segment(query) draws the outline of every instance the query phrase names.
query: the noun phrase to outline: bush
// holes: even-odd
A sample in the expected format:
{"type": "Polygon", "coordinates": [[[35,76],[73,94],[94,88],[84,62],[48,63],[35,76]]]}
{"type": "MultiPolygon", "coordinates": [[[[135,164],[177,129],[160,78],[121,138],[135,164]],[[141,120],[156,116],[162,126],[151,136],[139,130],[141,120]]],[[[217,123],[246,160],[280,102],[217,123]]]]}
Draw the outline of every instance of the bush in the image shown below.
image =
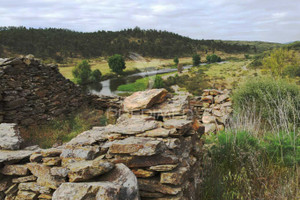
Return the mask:
{"type": "Polygon", "coordinates": [[[163,79],[159,76],[156,76],[155,78],[153,87],[156,88],[163,88],[164,87],[164,83],[163,79]]]}
{"type": "Polygon", "coordinates": [[[99,82],[101,78],[101,72],[97,69],[93,71],[92,72],[91,67],[89,63],[85,60],[84,60],[76,66],[75,67],[72,72],[73,75],[75,79],[74,80],[76,83],[82,85],[90,83],[99,82]]]}
{"type": "Polygon", "coordinates": [[[193,62],[193,66],[198,66],[200,63],[200,59],[201,61],[200,55],[196,54],[194,54],[192,58],[193,62]]]}
{"type": "Polygon", "coordinates": [[[178,57],[175,57],[173,60],[176,66],[178,65],[179,61],[178,57]]]}
{"type": "Polygon", "coordinates": [[[299,87],[295,84],[288,83],[286,80],[275,80],[271,78],[255,78],[248,81],[244,84],[234,91],[233,96],[234,105],[237,112],[240,112],[250,107],[254,107],[256,114],[261,115],[265,121],[269,120],[270,122],[270,117],[273,118],[273,122],[284,116],[280,116],[280,112],[284,112],[288,118],[288,119],[293,120],[294,111],[300,111],[300,91],[299,87]]]}
{"type": "Polygon", "coordinates": [[[108,61],[109,66],[112,71],[118,74],[121,74],[126,67],[125,65],[125,61],[123,57],[121,55],[117,54],[116,54],[112,56],[111,56],[108,61]]]}
{"type": "Polygon", "coordinates": [[[265,56],[265,57],[263,60],[263,67],[267,70],[268,70],[273,74],[271,75],[283,77],[284,76],[287,69],[288,68],[295,68],[295,70],[299,68],[299,61],[293,51],[282,48],[278,49],[275,49],[271,52],[269,56],[265,56]]]}
{"type": "MultiPolygon", "coordinates": [[[[209,135],[205,136],[204,154],[203,161],[203,181],[200,187],[201,189],[199,199],[296,199],[298,187],[297,182],[299,175],[297,171],[293,170],[294,167],[282,165],[276,161],[281,158],[281,155],[277,155],[278,147],[276,143],[278,140],[275,134],[270,135],[268,139],[264,137],[258,137],[244,131],[230,132],[222,132],[216,135],[209,135]]],[[[286,150],[286,159],[292,160],[296,160],[295,151],[286,150]]],[[[290,149],[288,142],[284,145],[287,150],[290,149]]],[[[299,149],[300,142],[294,147],[299,149]]]]}
{"type": "Polygon", "coordinates": [[[206,59],[208,63],[210,63],[221,62],[221,58],[215,54],[211,54],[213,55],[207,55],[206,59]]]}

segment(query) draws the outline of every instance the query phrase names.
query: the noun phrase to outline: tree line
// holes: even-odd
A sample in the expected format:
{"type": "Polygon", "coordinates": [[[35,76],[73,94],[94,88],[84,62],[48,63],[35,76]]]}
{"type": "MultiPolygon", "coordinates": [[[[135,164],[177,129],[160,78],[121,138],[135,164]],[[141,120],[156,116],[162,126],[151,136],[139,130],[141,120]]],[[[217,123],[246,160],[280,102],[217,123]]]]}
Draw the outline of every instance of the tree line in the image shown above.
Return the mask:
{"type": "Polygon", "coordinates": [[[171,32],[154,30],[143,30],[137,27],[133,29],[127,29],[115,32],[111,31],[83,32],[78,32],[65,29],[50,28],[40,29],[21,27],[0,27],[0,57],[5,57],[8,52],[18,54],[33,54],[37,57],[44,58],[53,58],[59,62],[68,57],[80,57],[89,58],[101,56],[110,56],[116,54],[120,54],[126,57],[132,52],[138,53],[142,56],[166,58],[172,58],[175,56],[190,56],[200,51],[206,52],[211,51],[221,51],[229,53],[241,52],[248,53],[255,51],[255,45],[232,44],[217,40],[197,40],[182,36],[171,32]]]}

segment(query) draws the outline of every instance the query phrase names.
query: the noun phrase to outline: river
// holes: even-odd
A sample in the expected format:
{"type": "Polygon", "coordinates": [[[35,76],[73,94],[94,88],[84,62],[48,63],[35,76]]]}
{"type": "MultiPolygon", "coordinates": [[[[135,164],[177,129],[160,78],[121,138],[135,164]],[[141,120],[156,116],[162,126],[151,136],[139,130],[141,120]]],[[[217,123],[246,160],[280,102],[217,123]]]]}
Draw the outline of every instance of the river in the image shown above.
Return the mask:
{"type": "MultiPolygon", "coordinates": [[[[93,94],[100,96],[102,95],[115,96],[123,92],[117,91],[118,86],[125,84],[132,83],[134,82],[138,79],[143,78],[148,76],[152,76],[158,74],[163,74],[172,72],[177,71],[177,68],[164,68],[166,69],[153,70],[145,71],[130,75],[124,77],[120,77],[106,80],[99,83],[90,84],[85,87],[85,90],[90,93],[93,94]]],[[[187,65],[182,68],[184,69],[188,69],[192,67],[192,65],[187,65]]],[[[207,63],[202,63],[199,65],[207,65],[207,63]]],[[[226,62],[221,62],[218,64],[224,63],[226,62]]]]}

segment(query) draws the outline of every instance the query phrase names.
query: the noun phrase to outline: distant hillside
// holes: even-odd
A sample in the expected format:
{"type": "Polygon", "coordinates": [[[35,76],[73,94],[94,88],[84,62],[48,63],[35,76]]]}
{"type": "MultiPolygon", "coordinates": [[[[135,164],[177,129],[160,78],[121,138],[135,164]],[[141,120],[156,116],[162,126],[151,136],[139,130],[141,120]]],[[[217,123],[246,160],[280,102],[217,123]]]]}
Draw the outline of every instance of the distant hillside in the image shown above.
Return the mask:
{"type": "Polygon", "coordinates": [[[46,29],[37,29],[21,27],[0,27],[0,57],[5,57],[11,54],[33,54],[38,57],[45,58],[53,58],[59,61],[66,57],[81,57],[88,58],[102,56],[109,56],[118,53],[127,56],[130,52],[134,52],[144,56],[152,57],[171,58],[175,56],[190,56],[194,53],[201,51],[205,52],[210,51],[222,51],[228,53],[256,53],[272,47],[269,43],[262,43],[262,45],[256,43],[234,42],[228,42],[213,40],[196,40],[173,33],[165,31],[149,30],[142,30],[139,28],[130,29],[114,32],[110,31],[86,32],[77,32],[65,29],[48,28],[46,29]]]}
{"type": "Polygon", "coordinates": [[[260,53],[264,51],[270,50],[274,48],[278,48],[284,46],[283,44],[277,43],[268,42],[258,41],[224,41],[225,43],[230,44],[248,45],[255,46],[258,53],[260,53]]]}
{"type": "Polygon", "coordinates": [[[285,46],[289,49],[296,50],[300,50],[300,41],[297,41],[290,43],[286,45],[285,46]]]}

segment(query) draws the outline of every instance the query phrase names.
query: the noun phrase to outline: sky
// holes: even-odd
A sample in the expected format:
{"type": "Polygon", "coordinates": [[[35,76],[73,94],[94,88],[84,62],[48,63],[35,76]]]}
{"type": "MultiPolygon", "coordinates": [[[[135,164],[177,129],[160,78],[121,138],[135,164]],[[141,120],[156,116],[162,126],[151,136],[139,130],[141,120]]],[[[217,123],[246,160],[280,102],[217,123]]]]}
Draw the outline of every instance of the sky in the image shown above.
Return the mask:
{"type": "Polygon", "coordinates": [[[164,30],[177,33],[195,39],[249,40],[250,41],[264,41],[279,42],[283,43],[293,41],[300,40],[300,0],[136,0],[134,1],[128,0],[40,0],[0,0],[0,26],[21,26],[37,28],[45,28],[50,27],[71,29],[76,31],[89,32],[104,30],[116,31],[128,28],[133,28],[137,26],[143,29],[151,29],[164,30]]]}

